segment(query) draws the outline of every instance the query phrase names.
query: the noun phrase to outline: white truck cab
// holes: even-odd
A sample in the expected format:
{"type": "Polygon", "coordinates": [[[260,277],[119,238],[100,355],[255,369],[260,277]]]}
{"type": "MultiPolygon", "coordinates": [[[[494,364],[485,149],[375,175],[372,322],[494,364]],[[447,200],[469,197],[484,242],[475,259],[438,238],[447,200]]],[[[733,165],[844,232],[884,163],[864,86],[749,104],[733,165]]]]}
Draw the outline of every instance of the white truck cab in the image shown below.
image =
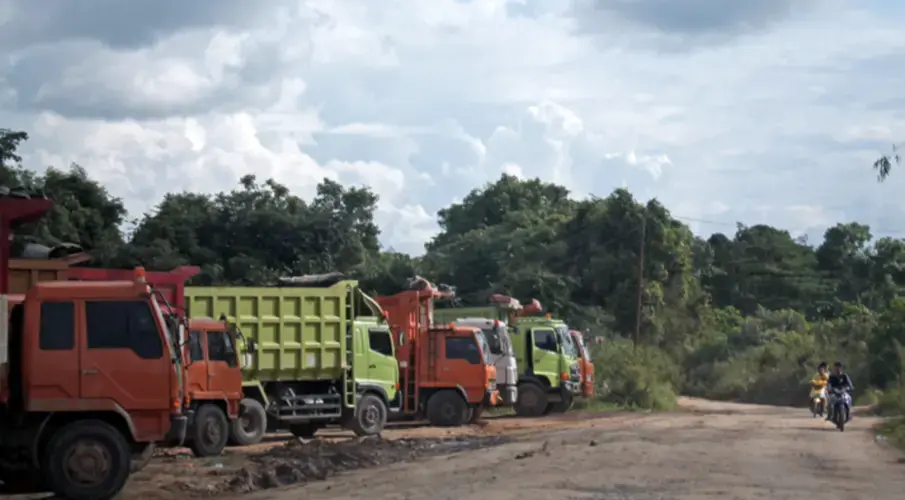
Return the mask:
{"type": "Polygon", "coordinates": [[[475,327],[481,329],[488,342],[491,354],[490,359],[497,371],[497,386],[504,405],[513,405],[517,400],[518,395],[517,391],[518,373],[516,358],[514,354],[507,324],[499,320],[476,317],[463,317],[452,321],[456,326],[475,327]]]}

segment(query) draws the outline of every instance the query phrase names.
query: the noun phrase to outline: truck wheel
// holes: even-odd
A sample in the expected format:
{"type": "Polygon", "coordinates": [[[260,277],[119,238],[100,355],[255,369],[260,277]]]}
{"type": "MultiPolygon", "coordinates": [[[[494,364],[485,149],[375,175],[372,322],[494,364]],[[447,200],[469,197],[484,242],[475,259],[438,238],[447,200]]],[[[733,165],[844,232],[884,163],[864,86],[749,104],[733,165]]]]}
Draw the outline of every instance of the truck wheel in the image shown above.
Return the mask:
{"type": "Polygon", "coordinates": [[[228,443],[235,446],[245,446],[257,444],[261,442],[266,431],[267,423],[267,414],[262,404],[254,398],[243,398],[240,403],[240,413],[238,418],[230,422],[229,438],[228,443]]]}
{"type": "Polygon", "coordinates": [[[315,434],[319,428],[317,424],[310,422],[306,423],[298,424],[293,424],[288,427],[290,431],[296,438],[310,439],[315,437],[315,434]]]}
{"type": "Polygon", "coordinates": [[[131,465],[130,469],[133,474],[140,471],[148,465],[152,458],[156,447],[156,443],[147,443],[142,446],[141,451],[134,453],[131,458],[131,465]]]}
{"type": "Polygon", "coordinates": [[[468,410],[468,416],[467,423],[471,424],[475,424],[480,421],[484,411],[484,406],[478,406],[468,410]]]}
{"type": "Polygon", "coordinates": [[[431,425],[442,427],[450,427],[463,425],[469,418],[467,404],[459,394],[450,390],[445,390],[436,393],[428,400],[427,407],[427,417],[431,425]]]}
{"type": "Polygon", "coordinates": [[[130,474],[131,450],[126,438],[116,428],[105,422],[97,420],[83,420],[67,425],[53,434],[42,457],[43,468],[51,490],[59,497],[74,500],[106,500],[114,498],[123,488],[130,474]]]}
{"type": "Polygon", "coordinates": [[[382,399],[373,394],[367,393],[362,396],[357,404],[355,414],[350,424],[350,428],[359,436],[367,436],[378,435],[383,429],[386,423],[388,415],[388,410],[382,399]]]}
{"type": "Polygon", "coordinates": [[[196,411],[193,422],[189,431],[189,448],[196,457],[207,457],[220,455],[225,447],[229,432],[229,423],[223,411],[213,404],[203,404],[196,411]]]}
{"type": "Polygon", "coordinates": [[[547,407],[548,401],[547,395],[543,389],[536,384],[530,383],[523,383],[518,386],[519,397],[515,407],[516,414],[521,417],[538,417],[543,415],[547,407]]]}

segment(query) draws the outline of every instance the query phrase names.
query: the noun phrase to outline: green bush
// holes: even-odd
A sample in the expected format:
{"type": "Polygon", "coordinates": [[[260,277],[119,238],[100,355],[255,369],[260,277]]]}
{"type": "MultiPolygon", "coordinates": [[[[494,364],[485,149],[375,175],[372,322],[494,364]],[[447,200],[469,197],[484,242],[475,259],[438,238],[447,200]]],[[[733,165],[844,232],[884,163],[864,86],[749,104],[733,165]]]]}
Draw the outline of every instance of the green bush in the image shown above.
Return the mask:
{"type": "Polygon", "coordinates": [[[656,410],[670,410],[676,407],[676,389],[680,380],[680,368],[663,350],[648,346],[639,346],[635,349],[630,341],[618,339],[604,344],[593,353],[598,397],[603,401],[627,407],[656,410]]]}

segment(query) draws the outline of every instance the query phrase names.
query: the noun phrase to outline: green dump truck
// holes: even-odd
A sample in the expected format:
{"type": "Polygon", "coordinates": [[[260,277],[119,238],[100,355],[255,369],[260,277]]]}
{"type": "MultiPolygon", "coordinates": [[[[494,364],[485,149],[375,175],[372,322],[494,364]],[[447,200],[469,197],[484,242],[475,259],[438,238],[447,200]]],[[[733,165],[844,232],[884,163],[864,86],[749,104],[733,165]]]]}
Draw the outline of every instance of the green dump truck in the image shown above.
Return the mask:
{"type": "Polygon", "coordinates": [[[247,445],[260,442],[265,432],[286,429],[300,437],[312,437],[318,429],[329,424],[338,424],[351,429],[359,436],[379,434],[385,425],[390,407],[394,405],[398,388],[398,369],[391,334],[380,306],[359,289],[357,282],[334,274],[284,279],[279,287],[185,287],[185,312],[190,319],[224,317],[238,328],[246,346],[255,345],[242,354],[243,397],[240,416],[230,428],[230,444],[247,445]]]}
{"type": "Polygon", "coordinates": [[[539,416],[544,414],[568,411],[572,406],[575,398],[581,394],[581,378],[578,349],[569,332],[569,328],[565,322],[546,315],[541,317],[530,316],[517,318],[512,333],[512,342],[520,370],[518,390],[519,394],[516,410],[520,416],[539,416]]]}

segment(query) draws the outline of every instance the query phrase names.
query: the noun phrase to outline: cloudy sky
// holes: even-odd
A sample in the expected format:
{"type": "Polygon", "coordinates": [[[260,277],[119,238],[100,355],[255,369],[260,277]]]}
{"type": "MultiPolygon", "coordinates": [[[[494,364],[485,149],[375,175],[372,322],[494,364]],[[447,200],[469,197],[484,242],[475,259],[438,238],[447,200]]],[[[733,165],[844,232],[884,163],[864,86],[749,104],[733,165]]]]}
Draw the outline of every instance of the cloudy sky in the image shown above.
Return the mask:
{"type": "Polygon", "coordinates": [[[700,233],[733,230],[734,222],[769,223],[814,236],[840,218],[870,222],[878,233],[905,237],[904,171],[880,187],[869,168],[873,159],[905,134],[905,3],[892,0],[469,0],[0,0],[0,127],[28,130],[32,137],[25,151],[28,166],[36,169],[78,162],[139,214],[169,190],[230,190],[245,172],[277,179],[308,198],[322,177],[371,186],[381,197],[380,218],[385,246],[416,253],[436,230],[435,211],[505,172],[563,183],[578,197],[607,194],[624,185],[643,200],[656,196],[700,233]]]}

